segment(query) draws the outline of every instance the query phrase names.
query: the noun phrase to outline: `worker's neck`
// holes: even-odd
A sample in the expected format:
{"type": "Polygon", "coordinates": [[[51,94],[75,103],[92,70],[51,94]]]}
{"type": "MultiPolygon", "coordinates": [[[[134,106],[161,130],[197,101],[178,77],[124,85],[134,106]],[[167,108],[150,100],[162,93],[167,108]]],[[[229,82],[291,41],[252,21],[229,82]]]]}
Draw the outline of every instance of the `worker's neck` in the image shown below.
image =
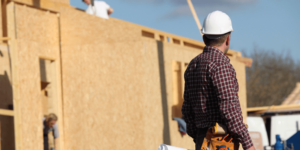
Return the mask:
{"type": "Polygon", "coordinates": [[[225,54],[226,48],[226,47],[222,45],[220,46],[211,46],[215,48],[216,48],[221,51],[221,52],[225,54]]]}

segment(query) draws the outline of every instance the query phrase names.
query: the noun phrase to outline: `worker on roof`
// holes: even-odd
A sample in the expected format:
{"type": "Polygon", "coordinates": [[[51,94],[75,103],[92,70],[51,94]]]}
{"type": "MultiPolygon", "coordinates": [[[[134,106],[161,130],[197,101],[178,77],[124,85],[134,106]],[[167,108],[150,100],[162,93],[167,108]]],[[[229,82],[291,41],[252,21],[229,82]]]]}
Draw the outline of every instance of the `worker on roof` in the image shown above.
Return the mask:
{"type": "Polygon", "coordinates": [[[109,19],[109,15],[113,13],[113,10],[106,2],[102,1],[94,1],[94,6],[91,5],[91,0],[81,0],[88,5],[89,5],[86,11],[86,13],[93,15],[95,15],[102,18],[107,19],[109,19]]]}
{"type": "MultiPolygon", "coordinates": [[[[54,139],[54,149],[57,150],[58,145],[58,141],[59,133],[58,127],[56,123],[58,119],[58,117],[53,113],[51,113],[44,118],[43,119],[43,129],[44,145],[44,150],[49,150],[49,146],[50,146],[48,142],[49,138],[48,137],[49,132],[51,132],[52,131],[54,139]]],[[[52,147],[51,150],[53,149],[52,147]]]]}
{"type": "Polygon", "coordinates": [[[239,89],[235,70],[230,63],[230,59],[225,55],[228,52],[231,38],[231,32],[233,32],[232,23],[228,15],[220,11],[214,11],[205,18],[201,31],[203,35],[203,40],[206,46],[204,47],[203,52],[190,61],[184,75],[185,80],[184,101],[182,108],[183,117],[187,124],[187,134],[193,138],[196,145],[196,150],[200,150],[208,128],[213,126],[217,123],[225,125],[228,131],[237,141],[241,143],[244,150],[255,150],[247,129],[243,121],[242,113],[239,101],[238,93],[239,89]]]}

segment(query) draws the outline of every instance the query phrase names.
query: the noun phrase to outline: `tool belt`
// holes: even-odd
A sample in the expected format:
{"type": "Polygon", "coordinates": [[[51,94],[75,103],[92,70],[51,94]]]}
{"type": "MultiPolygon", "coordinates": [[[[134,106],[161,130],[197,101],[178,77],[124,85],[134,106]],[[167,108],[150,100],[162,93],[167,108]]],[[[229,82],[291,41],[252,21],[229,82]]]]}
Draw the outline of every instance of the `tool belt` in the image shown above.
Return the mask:
{"type": "Polygon", "coordinates": [[[216,123],[216,125],[208,129],[206,136],[203,141],[203,143],[201,149],[202,150],[238,150],[239,148],[239,142],[236,141],[234,142],[232,137],[227,131],[226,127],[223,126],[216,123]]]}

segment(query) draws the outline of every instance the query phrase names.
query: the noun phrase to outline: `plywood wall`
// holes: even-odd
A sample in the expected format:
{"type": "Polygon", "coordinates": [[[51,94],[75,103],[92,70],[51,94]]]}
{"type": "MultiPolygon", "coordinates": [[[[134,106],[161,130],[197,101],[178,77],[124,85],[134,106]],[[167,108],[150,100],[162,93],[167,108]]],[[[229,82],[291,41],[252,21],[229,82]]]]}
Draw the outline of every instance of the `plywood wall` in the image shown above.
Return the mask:
{"type": "MultiPolygon", "coordinates": [[[[43,114],[41,96],[41,90],[40,67],[39,58],[47,58],[60,62],[59,39],[59,27],[57,14],[52,13],[23,5],[15,4],[11,3],[8,7],[9,23],[14,25],[9,25],[9,35],[15,43],[10,43],[12,46],[12,60],[14,61],[13,66],[15,70],[14,75],[18,77],[14,79],[14,92],[18,92],[20,99],[14,98],[15,103],[14,107],[19,110],[15,110],[18,114],[16,115],[18,124],[16,127],[17,132],[20,132],[17,137],[22,139],[17,141],[18,149],[43,149],[43,128],[42,124],[43,114]]],[[[56,104],[61,100],[56,99],[56,104]]],[[[59,71],[60,67],[58,64],[57,68],[59,71]]]]}
{"type": "Polygon", "coordinates": [[[246,84],[246,68],[244,64],[236,59],[236,57],[228,57],[232,59],[230,59],[231,64],[232,64],[236,71],[236,75],[239,85],[239,92],[238,94],[242,111],[243,115],[243,119],[244,123],[247,123],[247,105],[246,84]]]}

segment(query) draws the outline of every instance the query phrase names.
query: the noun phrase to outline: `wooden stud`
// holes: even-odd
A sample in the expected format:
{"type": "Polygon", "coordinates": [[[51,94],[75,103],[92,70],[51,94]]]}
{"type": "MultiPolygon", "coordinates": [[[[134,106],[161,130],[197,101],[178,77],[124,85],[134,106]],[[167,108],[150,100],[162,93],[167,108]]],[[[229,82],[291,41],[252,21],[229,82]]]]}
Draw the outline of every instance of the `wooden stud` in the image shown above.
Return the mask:
{"type": "Polygon", "coordinates": [[[252,65],[252,61],[254,61],[250,58],[248,58],[237,56],[236,59],[241,62],[245,64],[247,67],[251,67],[252,65]]]}
{"type": "Polygon", "coordinates": [[[11,39],[10,37],[0,37],[0,41],[7,41],[11,39]]]}
{"type": "Polygon", "coordinates": [[[185,63],[183,62],[180,63],[181,67],[180,65],[181,77],[181,85],[182,83],[181,87],[182,89],[181,92],[182,90],[181,97],[183,100],[184,89],[185,85],[184,74],[186,67],[185,68],[185,63]]]}
{"type": "Polygon", "coordinates": [[[10,116],[14,116],[14,111],[12,110],[0,109],[0,115],[10,116]]]}
{"type": "Polygon", "coordinates": [[[155,37],[155,40],[160,41],[160,38],[158,33],[154,33],[155,37]]]}
{"type": "Polygon", "coordinates": [[[273,105],[271,106],[257,107],[247,108],[247,112],[249,113],[250,112],[255,112],[262,111],[260,112],[269,111],[275,111],[286,110],[290,110],[295,109],[300,110],[300,105],[279,105],[277,106],[273,105]]]}
{"type": "Polygon", "coordinates": [[[15,140],[15,149],[18,150],[22,150],[22,131],[21,114],[22,114],[20,105],[19,88],[18,84],[19,80],[18,75],[18,54],[17,45],[16,34],[15,23],[16,25],[15,18],[15,4],[14,2],[10,2],[6,7],[7,13],[7,33],[11,39],[8,44],[9,44],[11,52],[12,70],[13,74],[12,75],[12,81],[13,95],[14,115],[14,120],[15,140]]]}
{"type": "Polygon", "coordinates": [[[195,10],[191,1],[192,0],[187,0],[187,1],[192,13],[197,25],[201,35],[203,35],[201,31],[202,28],[199,20],[195,10]]]}

